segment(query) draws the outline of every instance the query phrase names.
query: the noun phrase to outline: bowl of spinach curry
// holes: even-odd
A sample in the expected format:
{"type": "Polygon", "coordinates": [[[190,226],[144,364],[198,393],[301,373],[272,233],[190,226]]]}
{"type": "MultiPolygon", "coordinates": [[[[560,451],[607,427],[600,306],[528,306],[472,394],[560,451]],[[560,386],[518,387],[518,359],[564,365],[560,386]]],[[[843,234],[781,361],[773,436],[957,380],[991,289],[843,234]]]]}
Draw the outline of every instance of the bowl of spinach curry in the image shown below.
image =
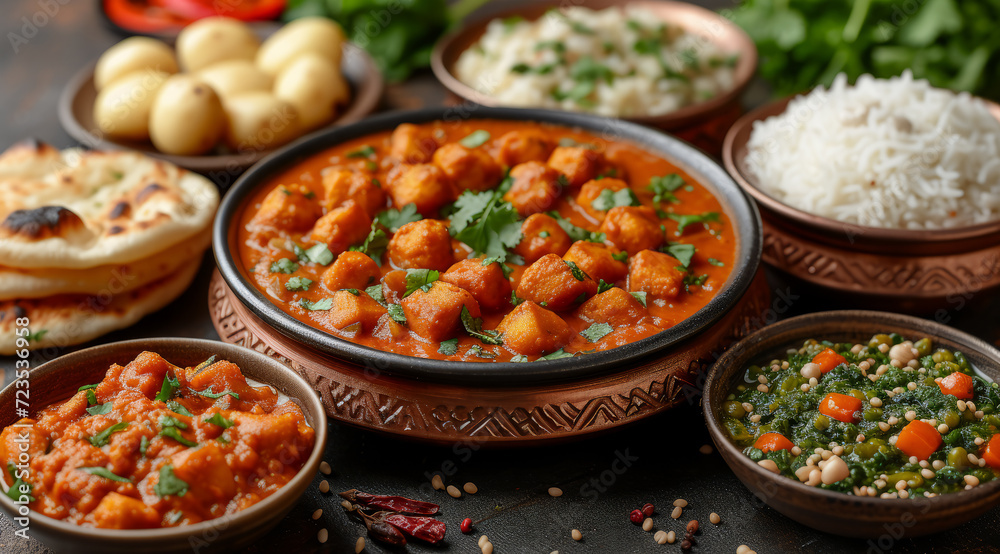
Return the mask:
{"type": "Polygon", "coordinates": [[[947,326],[914,317],[870,311],[832,311],[800,316],[766,327],[731,347],[714,365],[706,382],[704,401],[705,418],[717,448],[743,483],[761,499],[791,519],[827,532],[856,537],[915,536],[941,531],[968,521],[1000,503],[1000,384],[1000,353],[988,343],[947,326]]]}

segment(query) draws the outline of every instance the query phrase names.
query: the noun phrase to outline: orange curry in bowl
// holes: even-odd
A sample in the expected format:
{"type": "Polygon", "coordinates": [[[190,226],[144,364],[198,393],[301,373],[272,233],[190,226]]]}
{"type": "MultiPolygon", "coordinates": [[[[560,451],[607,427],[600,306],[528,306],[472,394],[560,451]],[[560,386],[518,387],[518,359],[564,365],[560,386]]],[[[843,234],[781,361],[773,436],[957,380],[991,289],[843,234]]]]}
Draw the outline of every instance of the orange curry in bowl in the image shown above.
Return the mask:
{"type": "Polygon", "coordinates": [[[0,432],[0,461],[7,470],[3,476],[6,492],[16,502],[24,495],[33,511],[77,525],[116,529],[159,528],[198,523],[248,508],[275,493],[295,476],[312,453],[316,437],[299,406],[270,387],[248,381],[234,363],[210,360],[193,368],[178,368],[153,352],[144,352],[126,366],[112,365],[101,382],[83,387],[68,400],[43,408],[34,419],[24,418],[0,432]]]}
{"type": "Polygon", "coordinates": [[[346,340],[383,351],[425,358],[484,362],[552,359],[614,348],[654,335],[691,316],[714,297],[731,274],[737,241],[730,221],[710,191],[663,158],[629,142],[608,140],[581,130],[549,124],[496,120],[410,124],[342,143],[291,166],[250,197],[238,226],[239,259],[257,289],[291,317],[346,340]]]}

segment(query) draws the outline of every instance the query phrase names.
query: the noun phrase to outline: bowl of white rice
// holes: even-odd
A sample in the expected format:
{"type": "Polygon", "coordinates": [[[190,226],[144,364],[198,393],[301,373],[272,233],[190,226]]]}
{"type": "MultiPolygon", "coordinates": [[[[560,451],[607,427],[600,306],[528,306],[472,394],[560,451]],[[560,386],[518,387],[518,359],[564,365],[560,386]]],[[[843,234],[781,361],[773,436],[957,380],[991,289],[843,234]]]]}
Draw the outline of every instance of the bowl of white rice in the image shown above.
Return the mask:
{"type": "Polygon", "coordinates": [[[982,290],[1000,285],[1000,105],[962,93],[933,88],[926,81],[916,80],[908,73],[885,80],[862,75],[853,86],[841,75],[829,86],[762,106],[742,117],[728,132],[723,147],[723,162],[732,176],[760,205],[765,225],[764,262],[807,282],[872,298],[887,299],[892,306],[916,312],[946,304],[960,309],[982,290]]]}
{"type": "Polygon", "coordinates": [[[630,120],[666,129],[676,129],[700,123],[738,105],[739,97],[755,73],[757,56],[754,44],[742,30],[718,14],[697,6],[678,2],[593,0],[585,3],[547,0],[527,3],[503,3],[505,11],[469,23],[442,38],[432,54],[432,67],[439,80],[458,97],[483,105],[577,111],[630,120]]]}

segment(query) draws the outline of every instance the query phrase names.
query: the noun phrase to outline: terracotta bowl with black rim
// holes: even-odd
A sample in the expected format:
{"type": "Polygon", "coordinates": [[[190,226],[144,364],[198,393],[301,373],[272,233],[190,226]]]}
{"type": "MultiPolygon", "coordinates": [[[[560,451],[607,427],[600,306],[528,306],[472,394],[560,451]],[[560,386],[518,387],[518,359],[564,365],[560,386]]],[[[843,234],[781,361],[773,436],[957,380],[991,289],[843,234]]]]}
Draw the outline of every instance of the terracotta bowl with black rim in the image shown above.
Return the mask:
{"type": "MultiPolygon", "coordinates": [[[[292,480],[272,495],[245,510],[196,524],[160,529],[120,530],[83,527],[33,512],[29,513],[29,535],[55,551],[103,554],[207,552],[230,552],[249,545],[275,527],[294,506],[310,484],[318,471],[327,436],[327,420],[323,407],[311,386],[286,366],[258,352],[238,346],[209,340],[182,338],[150,338],[106,344],[70,353],[32,369],[29,379],[31,413],[72,396],[81,386],[101,381],[111,364],[125,365],[143,351],[155,352],[174,365],[185,367],[197,365],[212,356],[235,363],[246,377],[275,388],[300,406],[308,423],[315,431],[315,444],[309,458],[292,480]]],[[[5,427],[20,419],[15,413],[15,396],[18,390],[17,382],[13,382],[0,392],[0,421],[5,427]]],[[[9,517],[21,517],[14,502],[4,494],[0,494],[0,509],[9,517]]]]}
{"type": "Polygon", "coordinates": [[[544,0],[527,2],[503,2],[503,10],[484,8],[475,14],[484,16],[466,22],[440,39],[432,52],[431,67],[438,80],[456,97],[485,106],[503,106],[500,102],[464,83],[454,75],[453,68],[461,54],[479,40],[492,20],[516,16],[531,20],[537,19],[551,9],[580,6],[595,10],[617,7],[634,6],[650,11],[666,23],[680,27],[691,33],[701,35],[724,51],[739,54],[734,74],[734,87],[715,97],[664,114],[623,118],[629,121],[670,131],[684,139],[716,154],[726,131],[742,112],[740,97],[749,85],[755,73],[758,60],[756,45],[741,28],[719,14],[696,5],[680,2],[644,0],[593,0],[570,2],[563,0],[544,0]]]}
{"type": "Polygon", "coordinates": [[[748,458],[729,439],[723,427],[720,412],[727,396],[738,383],[749,365],[783,356],[787,348],[799,348],[806,339],[864,343],[877,333],[897,333],[909,339],[928,337],[937,345],[962,352],[979,373],[994,380],[1000,380],[1000,351],[985,341],[942,324],[906,315],[860,310],[840,310],[798,316],[766,327],[748,336],[728,349],[713,366],[705,383],[703,402],[704,415],[713,442],[737,477],[760,499],[782,514],[798,522],[821,531],[849,537],[878,538],[884,535],[899,539],[899,532],[912,537],[940,532],[967,522],[1000,504],[1000,478],[968,490],[929,498],[889,499],[856,496],[807,486],[794,479],[769,472],[748,458]]]}
{"type": "Polygon", "coordinates": [[[212,317],[223,340],[240,343],[281,358],[307,376],[321,394],[331,417],[362,426],[428,440],[449,441],[468,436],[482,436],[484,441],[506,442],[531,441],[607,429],[683,402],[681,380],[708,367],[709,353],[749,326],[747,322],[767,308],[768,291],[761,278],[755,281],[759,264],[760,222],[753,204],[716,163],[692,147],[672,137],[635,124],[570,112],[477,107],[467,118],[541,122],[581,129],[605,139],[631,142],[674,163],[717,197],[738,236],[735,263],[729,278],[706,306],[674,327],[622,347],[578,357],[529,363],[444,361],[412,357],[361,346],[305,324],[277,307],[253,285],[238,253],[237,224],[251,196],[289,166],[345,141],[396,128],[400,124],[455,120],[460,114],[453,108],[435,108],[378,115],[361,122],[316,135],[273,154],[249,170],[225,196],[214,224],[213,246],[221,277],[213,282],[209,300],[212,317]]]}
{"type": "MultiPolygon", "coordinates": [[[[88,148],[108,150],[133,150],[209,176],[221,184],[228,185],[245,169],[275,150],[252,150],[241,152],[225,152],[218,147],[206,154],[197,156],[168,154],[158,151],[149,140],[139,141],[106,137],[94,120],[94,104],[98,94],[93,81],[95,61],[82,69],[68,82],[59,99],[58,114],[60,122],[67,133],[88,148]]],[[[378,107],[384,87],[384,80],[373,59],[366,51],[350,43],[344,43],[341,70],[352,91],[351,101],[334,119],[316,132],[322,132],[325,127],[343,125],[363,119],[378,107]]],[[[275,27],[267,26],[272,32],[275,27]]]]}
{"type": "MultiPolygon", "coordinates": [[[[950,299],[963,298],[967,301],[975,294],[1000,285],[1000,220],[951,229],[929,230],[890,229],[850,224],[799,210],[771,196],[761,188],[758,178],[749,169],[747,163],[749,141],[754,123],[783,113],[793,96],[760,107],[741,117],[727,133],[723,146],[723,162],[730,175],[758,203],[764,224],[763,260],[768,264],[807,283],[846,294],[860,306],[883,308],[909,312],[927,312],[949,305],[950,299]]],[[[1000,105],[985,100],[992,115],[1000,120],[1000,105]]]]}

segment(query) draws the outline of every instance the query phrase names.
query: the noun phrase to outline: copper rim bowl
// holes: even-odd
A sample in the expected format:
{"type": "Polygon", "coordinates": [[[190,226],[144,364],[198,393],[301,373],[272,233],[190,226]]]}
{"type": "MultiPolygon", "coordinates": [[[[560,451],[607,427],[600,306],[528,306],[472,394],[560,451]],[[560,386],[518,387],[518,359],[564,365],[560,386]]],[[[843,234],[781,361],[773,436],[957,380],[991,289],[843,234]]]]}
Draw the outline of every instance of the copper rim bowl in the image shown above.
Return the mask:
{"type": "MultiPolygon", "coordinates": [[[[151,338],[112,343],[80,350],[47,362],[32,370],[29,377],[31,412],[72,396],[80,386],[100,381],[112,363],[127,364],[143,351],[157,352],[175,366],[193,366],[213,355],[237,364],[245,376],[278,389],[301,407],[309,424],[315,431],[315,444],[308,460],[291,481],[272,495],[245,510],[200,523],[169,528],[130,530],[100,529],[75,525],[34,512],[29,513],[29,535],[56,551],[132,554],[136,552],[162,553],[185,552],[226,552],[248,545],[277,525],[292,508],[311,483],[318,470],[327,437],[327,422],[324,409],[312,387],[294,372],[279,362],[253,350],[216,341],[182,338],[151,338]]],[[[5,426],[16,422],[15,401],[19,381],[14,381],[0,393],[0,421],[5,426]]],[[[4,494],[0,494],[0,507],[10,518],[21,517],[14,502],[4,494]]]]}
{"type": "MultiPolygon", "coordinates": [[[[981,290],[1000,285],[1000,220],[975,225],[937,230],[914,230],[871,227],[847,223],[802,211],[772,197],[760,187],[758,179],[747,167],[748,144],[754,123],[783,113],[793,96],[762,106],[744,115],[728,131],[723,146],[723,162],[730,175],[756,202],[761,210],[764,223],[763,259],[766,263],[812,284],[873,298],[888,298],[896,309],[922,311],[943,305],[949,297],[969,297],[981,290]]],[[[985,100],[992,115],[1000,120],[1000,105],[985,100]]]]}
{"type": "Polygon", "coordinates": [[[910,537],[936,533],[962,524],[1000,504],[1000,478],[966,491],[945,494],[930,498],[892,499],[861,497],[806,486],[794,479],[771,473],[750,460],[728,438],[723,428],[719,412],[727,396],[748,365],[782,355],[786,348],[798,347],[807,339],[842,341],[866,341],[875,334],[896,332],[908,338],[929,337],[937,344],[961,351],[980,372],[995,380],[1000,380],[1000,351],[978,338],[938,323],[910,316],[874,311],[845,310],[815,313],[791,318],[766,327],[746,337],[721,356],[712,368],[705,383],[703,402],[705,420],[715,445],[737,477],[759,498],[784,515],[809,527],[839,535],[866,538],[877,538],[886,535],[897,541],[900,532],[910,537]]]}
{"type": "Polygon", "coordinates": [[[270,155],[245,173],[224,198],[214,224],[213,249],[222,277],[238,299],[269,326],[299,343],[349,362],[406,377],[453,383],[510,385],[574,379],[601,372],[611,373],[643,360],[653,359],[656,353],[692,337],[714,324],[738,302],[749,286],[758,269],[761,239],[759,214],[753,204],[717,164],[696,149],[674,138],[636,124],[582,114],[556,111],[467,106],[452,108],[433,108],[379,115],[351,125],[319,133],[270,155]],[[582,129],[606,140],[624,140],[638,145],[669,160],[701,183],[718,199],[737,234],[736,261],[729,278],[715,297],[704,307],[682,322],[653,336],[610,350],[576,357],[527,363],[493,362],[483,363],[433,360],[386,352],[352,343],[299,321],[276,306],[251,283],[246,269],[238,259],[237,224],[248,200],[260,187],[267,186],[273,177],[293,164],[345,141],[392,129],[402,123],[467,120],[473,118],[540,122],[582,129]]]}
{"type": "Polygon", "coordinates": [[[502,106],[498,101],[464,83],[453,74],[452,70],[459,56],[483,35],[489,22],[495,19],[516,16],[531,20],[537,19],[551,9],[584,4],[588,8],[597,10],[628,5],[645,9],[657,15],[665,22],[679,26],[689,32],[703,36],[724,50],[736,53],[740,56],[735,68],[734,86],[716,97],[663,114],[623,118],[630,121],[669,130],[675,130],[708,120],[733,105],[737,105],[740,96],[750,83],[755,73],[758,60],[756,45],[742,29],[719,14],[699,6],[680,2],[640,0],[589,0],[585,2],[567,2],[563,0],[545,0],[517,3],[504,2],[504,10],[464,24],[439,40],[431,54],[431,67],[438,80],[450,91],[457,96],[484,106],[502,106]]]}

